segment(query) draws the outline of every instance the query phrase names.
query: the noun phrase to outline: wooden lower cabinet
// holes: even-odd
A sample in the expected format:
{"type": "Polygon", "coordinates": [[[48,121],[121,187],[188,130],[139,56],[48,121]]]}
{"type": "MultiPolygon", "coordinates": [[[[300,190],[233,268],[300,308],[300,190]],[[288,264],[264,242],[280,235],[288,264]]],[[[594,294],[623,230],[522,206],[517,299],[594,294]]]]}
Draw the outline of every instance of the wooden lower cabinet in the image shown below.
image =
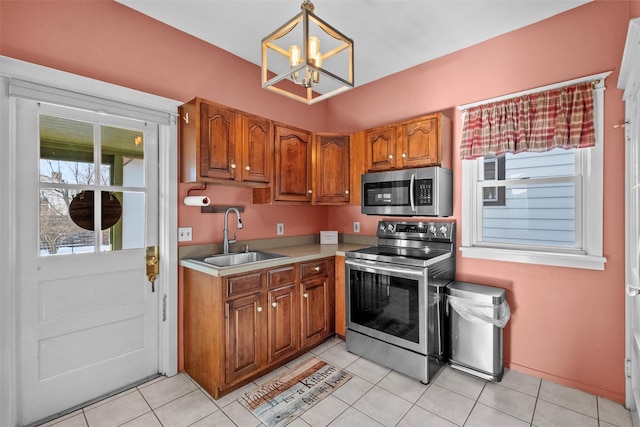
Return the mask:
{"type": "Polygon", "coordinates": [[[334,323],[332,306],[333,297],[333,293],[330,288],[328,277],[322,277],[306,281],[301,284],[301,291],[303,292],[302,307],[302,338],[304,346],[311,346],[323,341],[326,337],[332,333],[334,323]]]}
{"type": "Polygon", "coordinates": [[[268,329],[267,334],[268,356],[268,363],[272,363],[296,353],[300,347],[299,332],[300,317],[298,307],[299,296],[298,287],[295,280],[295,267],[291,265],[269,271],[268,303],[268,329]]]}
{"type": "Polygon", "coordinates": [[[217,277],[188,268],[184,268],[184,357],[185,371],[216,399],[301,355],[333,335],[335,326],[333,269],[334,261],[333,257],[311,262],[292,264],[225,277],[217,277]]]}
{"type": "Polygon", "coordinates": [[[236,298],[225,303],[225,311],[226,325],[225,329],[226,375],[226,381],[231,382],[248,374],[259,368],[263,363],[262,323],[261,321],[262,313],[258,311],[261,305],[262,297],[260,292],[243,297],[236,298]]]}

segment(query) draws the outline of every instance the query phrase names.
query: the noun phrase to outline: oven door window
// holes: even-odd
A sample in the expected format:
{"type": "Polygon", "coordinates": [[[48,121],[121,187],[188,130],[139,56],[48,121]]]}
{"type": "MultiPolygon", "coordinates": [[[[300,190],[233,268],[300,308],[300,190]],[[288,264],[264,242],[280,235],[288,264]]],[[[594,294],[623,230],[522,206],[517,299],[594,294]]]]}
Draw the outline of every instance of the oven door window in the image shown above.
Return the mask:
{"type": "Polygon", "coordinates": [[[349,269],[349,307],[348,326],[354,330],[402,347],[426,353],[426,336],[425,279],[421,276],[401,277],[392,273],[381,271],[372,272],[349,269]]]}

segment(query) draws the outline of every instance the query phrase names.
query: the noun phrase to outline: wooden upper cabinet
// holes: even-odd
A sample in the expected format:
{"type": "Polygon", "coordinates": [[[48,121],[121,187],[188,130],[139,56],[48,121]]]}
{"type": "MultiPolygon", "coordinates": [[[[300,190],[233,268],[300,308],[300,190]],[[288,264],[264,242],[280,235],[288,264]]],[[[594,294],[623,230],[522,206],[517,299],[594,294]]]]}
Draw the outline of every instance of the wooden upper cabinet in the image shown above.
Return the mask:
{"type": "Polygon", "coordinates": [[[200,98],[196,98],[180,107],[181,122],[180,127],[180,182],[246,183],[269,184],[271,176],[272,126],[270,120],[255,116],[200,98]]]}
{"type": "Polygon", "coordinates": [[[315,177],[313,188],[313,199],[316,204],[348,204],[350,199],[350,139],[349,135],[326,134],[316,134],[315,177]]]}
{"type": "Polygon", "coordinates": [[[437,113],[410,121],[402,124],[401,139],[401,150],[400,157],[403,168],[409,168],[439,165],[451,169],[451,123],[449,119],[441,113],[437,113]]]}
{"type": "Polygon", "coordinates": [[[312,193],[311,178],[312,143],[310,132],[281,125],[275,125],[275,190],[274,197],[276,201],[310,202],[312,193]]]}
{"type": "Polygon", "coordinates": [[[271,122],[265,118],[244,114],[242,118],[242,129],[243,135],[242,142],[242,180],[245,181],[269,183],[271,177],[272,145],[271,122]]]}
{"type": "Polygon", "coordinates": [[[366,169],[370,172],[398,169],[434,166],[440,166],[450,169],[452,165],[451,160],[451,120],[441,113],[436,113],[401,122],[396,124],[370,130],[366,132],[366,169]]]}
{"type": "Polygon", "coordinates": [[[366,161],[368,172],[383,171],[396,168],[396,147],[397,143],[396,132],[396,126],[388,126],[372,129],[366,132],[366,161]]]}
{"type": "Polygon", "coordinates": [[[235,165],[236,138],[237,116],[235,111],[213,104],[202,102],[200,110],[200,176],[204,178],[234,179],[234,172],[231,165],[235,165]]]}

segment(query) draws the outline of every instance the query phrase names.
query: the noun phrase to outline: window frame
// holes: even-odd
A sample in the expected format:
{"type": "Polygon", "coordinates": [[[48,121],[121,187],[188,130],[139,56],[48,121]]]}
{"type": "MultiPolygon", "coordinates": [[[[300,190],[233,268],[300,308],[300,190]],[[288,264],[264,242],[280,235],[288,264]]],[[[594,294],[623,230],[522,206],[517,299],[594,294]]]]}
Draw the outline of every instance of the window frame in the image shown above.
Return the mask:
{"type": "Polygon", "coordinates": [[[581,179],[576,182],[576,226],[577,242],[582,242],[582,250],[552,248],[528,247],[482,242],[477,238],[482,232],[483,187],[489,182],[481,180],[483,158],[462,161],[462,212],[461,243],[460,250],[463,257],[575,268],[595,270],[603,270],[607,260],[603,255],[603,176],[604,102],[605,78],[612,72],[608,72],[573,80],[461,106],[463,122],[464,113],[467,109],[475,106],[589,81],[597,80],[594,89],[594,119],[596,131],[596,142],[595,147],[576,149],[576,172],[581,179]]]}

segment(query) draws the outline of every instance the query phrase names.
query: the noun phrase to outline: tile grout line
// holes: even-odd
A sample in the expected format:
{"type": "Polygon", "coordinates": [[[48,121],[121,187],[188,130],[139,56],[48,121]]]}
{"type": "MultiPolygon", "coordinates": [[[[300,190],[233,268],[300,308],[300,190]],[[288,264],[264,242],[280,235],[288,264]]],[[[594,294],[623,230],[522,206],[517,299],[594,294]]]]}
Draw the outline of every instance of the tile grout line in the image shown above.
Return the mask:
{"type": "MultiPolygon", "coordinates": [[[[140,386],[136,386],[137,391],[138,391],[145,402],[149,407],[151,412],[160,425],[160,426],[164,426],[164,425],[159,418],[155,411],[151,406],[147,399],[142,392],[140,388],[140,386]]],[[[151,384],[149,384],[149,386],[155,384],[155,383],[159,383],[164,380],[151,380],[154,382],[151,384]]],[[[169,377],[165,377],[166,380],[169,377]]],[[[146,387],[141,387],[144,388],[146,387]]],[[[145,414],[141,415],[142,416],[145,414]]]]}

